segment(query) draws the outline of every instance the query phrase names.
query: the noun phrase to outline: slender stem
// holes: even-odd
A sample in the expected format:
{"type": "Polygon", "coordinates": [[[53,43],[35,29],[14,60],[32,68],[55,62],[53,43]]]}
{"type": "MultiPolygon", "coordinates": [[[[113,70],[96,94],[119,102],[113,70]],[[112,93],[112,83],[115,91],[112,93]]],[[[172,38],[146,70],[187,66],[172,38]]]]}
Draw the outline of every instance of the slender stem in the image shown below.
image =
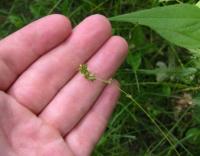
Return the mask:
{"type": "MultiPolygon", "coordinates": [[[[131,94],[128,94],[126,91],[122,90],[119,86],[118,88],[119,90],[126,95],[127,99],[128,98],[140,108],[151,121],[157,128],[166,139],[173,148],[177,155],[180,156],[180,155],[176,149],[175,146],[168,136],[164,132],[157,123],[149,114],[137,101],[133,98],[131,94]]],[[[112,83],[112,79],[106,80],[96,77],[95,74],[91,73],[88,69],[87,65],[85,64],[81,64],[79,68],[79,72],[87,79],[91,81],[97,80],[107,84],[111,84],[112,83]],[[92,77],[94,79],[91,79],[91,75],[92,77]]]]}
{"type": "MultiPolygon", "coordinates": [[[[184,112],[183,113],[174,126],[168,131],[166,135],[169,136],[173,136],[172,131],[173,133],[173,131],[178,125],[188,112],[191,108],[189,108],[184,112]]],[[[162,144],[164,143],[165,139],[164,137],[158,144],[151,149],[149,153],[151,154],[152,153],[162,144]]],[[[190,156],[192,155],[188,149],[182,144],[181,145],[180,143],[180,139],[179,141],[175,136],[174,139],[178,142],[175,144],[179,144],[190,156]]]]}
{"type": "Polygon", "coordinates": [[[136,85],[139,93],[140,93],[140,87],[138,79],[137,72],[135,71],[134,73],[136,81],[136,85]]]}
{"type": "Polygon", "coordinates": [[[129,94],[123,90],[119,87],[118,87],[121,92],[125,94],[127,98],[128,98],[140,108],[151,121],[162,134],[166,139],[172,147],[178,156],[180,156],[179,152],[178,152],[174,146],[175,146],[171,140],[169,139],[168,135],[165,134],[165,133],[160,127],[157,123],[149,114],[136,100],[132,97],[133,96],[129,94]]]}
{"type": "Polygon", "coordinates": [[[96,77],[96,80],[100,81],[106,84],[111,84],[113,79],[111,78],[107,80],[106,80],[99,78],[96,77]]]}
{"type": "Polygon", "coordinates": [[[62,1],[63,0],[58,0],[56,4],[49,10],[48,15],[52,13],[58,6],[62,1]]]}

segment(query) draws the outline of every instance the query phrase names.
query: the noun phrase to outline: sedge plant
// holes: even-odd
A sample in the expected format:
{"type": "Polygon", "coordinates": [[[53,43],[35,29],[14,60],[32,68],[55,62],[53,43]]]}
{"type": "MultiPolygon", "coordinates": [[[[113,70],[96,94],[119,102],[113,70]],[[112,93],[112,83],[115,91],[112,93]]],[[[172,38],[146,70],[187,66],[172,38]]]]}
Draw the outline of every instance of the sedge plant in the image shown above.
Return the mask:
{"type": "MultiPolygon", "coordinates": [[[[151,121],[161,133],[166,140],[167,140],[174,150],[177,155],[179,156],[180,155],[178,151],[176,150],[175,145],[171,139],[170,140],[169,135],[165,134],[165,133],[155,120],[151,117],[147,111],[143,108],[141,104],[140,104],[134,99],[132,95],[128,93],[124,90],[119,87],[117,88],[129,99],[140,108],[151,121]]],[[[93,73],[90,71],[89,70],[87,64],[80,64],[79,69],[79,71],[85,78],[86,79],[90,81],[94,81],[97,80],[102,82],[106,84],[111,84],[113,79],[111,78],[107,80],[102,79],[98,77],[93,73]]]]}

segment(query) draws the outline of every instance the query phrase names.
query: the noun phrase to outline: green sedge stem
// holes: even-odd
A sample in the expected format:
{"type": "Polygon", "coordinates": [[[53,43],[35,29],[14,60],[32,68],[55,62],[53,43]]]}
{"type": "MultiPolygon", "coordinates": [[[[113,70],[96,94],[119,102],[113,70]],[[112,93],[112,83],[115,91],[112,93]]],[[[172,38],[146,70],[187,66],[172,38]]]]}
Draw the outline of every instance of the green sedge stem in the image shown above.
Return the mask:
{"type": "MultiPolygon", "coordinates": [[[[166,139],[173,148],[177,155],[180,156],[180,155],[176,149],[175,147],[174,149],[175,146],[168,136],[164,132],[157,123],[148,113],[132,96],[132,95],[127,93],[127,92],[123,90],[119,87],[118,88],[119,90],[126,95],[127,99],[128,98],[140,108],[151,121],[166,139]]],[[[85,64],[81,64],[79,67],[79,71],[86,79],[90,81],[94,81],[97,80],[102,82],[106,84],[110,84],[112,83],[112,79],[106,80],[99,78],[97,78],[95,74],[91,73],[88,69],[87,65],[85,64]]]]}

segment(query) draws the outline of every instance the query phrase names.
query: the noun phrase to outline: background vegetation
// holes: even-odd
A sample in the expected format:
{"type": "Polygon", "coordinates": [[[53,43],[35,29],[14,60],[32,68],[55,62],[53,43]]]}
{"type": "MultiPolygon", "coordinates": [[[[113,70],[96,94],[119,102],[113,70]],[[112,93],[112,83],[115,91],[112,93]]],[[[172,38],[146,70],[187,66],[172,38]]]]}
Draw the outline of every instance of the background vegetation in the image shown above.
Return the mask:
{"type": "MultiPolygon", "coordinates": [[[[196,51],[191,52],[173,45],[163,39],[153,31],[146,27],[124,23],[113,22],[113,33],[123,36],[129,43],[129,54],[125,62],[115,76],[121,83],[122,89],[131,94],[138,103],[140,108],[125,95],[122,95],[117,108],[102,139],[100,141],[92,155],[97,156],[151,156],[149,155],[163,156],[167,155],[172,156],[176,155],[187,156],[198,156],[200,152],[200,96],[199,91],[200,87],[199,83],[200,67],[200,53],[196,51]],[[158,126],[154,125],[156,121],[158,126]]],[[[158,6],[162,6],[179,3],[189,3],[194,4],[198,1],[192,0],[99,0],[8,0],[0,0],[0,39],[34,20],[51,13],[60,13],[68,16],[71,20],[74,26],[76,25],[87,16],[92,14],[99,13],[109,17],[158,6]]]]}

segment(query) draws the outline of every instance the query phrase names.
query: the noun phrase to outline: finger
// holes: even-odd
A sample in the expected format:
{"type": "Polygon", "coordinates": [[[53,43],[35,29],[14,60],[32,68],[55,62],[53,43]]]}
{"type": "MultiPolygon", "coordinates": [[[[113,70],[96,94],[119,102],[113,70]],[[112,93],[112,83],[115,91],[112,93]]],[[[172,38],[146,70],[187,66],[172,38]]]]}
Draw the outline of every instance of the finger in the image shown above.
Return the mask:
{"type": "MultiPolygon", "coordinates": [[[[74,156],[70,148],[68,147],[63,139],[57,131],[41,121],[41,120],[32,113],[26,109],[21,105],[14,99],[3,92],[0,91],[0,140],[6,143],[8,149],[3,149],[3,151],[8,150],[7,153],[9,152],[12,155],[19,155],[29,155],[32,153],[31,155],[50,155],[61,156],[65,155],[70,156],[74,156]]],[[[1,150],[1,155],[6,156],[8,154],[3,154],[1,150]]]]}
{"type": "Polygon", "coordinates": [[[46,106],[63,86],[77,71],[79,64],[83,63],[97,51],[100,47],[111,35],[111,28],[110,24],[106,18],[100,15],[94,15],[87,18],[82,22],[74,29],[72,34],[67,41],[46,55],[41,58],[26,71],[15,83],[11,88],[9,92],[14,97],[22,104],[37,114],[46,106]]]}
{"type": "MultiPolygon", "coordinates": [[[[64,135],[69,132],[74,125],[82,118],[96,100],[100,94],[105,85],[105,84],[99,81],[95,81],[93,82],[86,80],[83,76],[78,73],[57,95],[51,102],[44,110],[41,114],[40,117],[50,124],[57,128],[64,135]]],[[[101,77],[103,79],[109,79],[112,75],[120,65],[124,59],[126,55],[127,51],[127,44],[125,40],[118,36],[114,36],[109,39],[96,55],[94,55],[88,63],[89,70],[97,75],[97,77],[101,77]]]]}
{"type": "Polygon", "coordinates": [[[4,39],[0,41],[0,74],[1,72],[0,79],[0,90],[6,90],[13,83],[20,73],[21,73],[32,63],[39,57],[54,47],[67,38],[71,31],[71,25],[68,19],[61,15],[52,15],[43,18],[39,20],[32,23],[18,31],[4,39]]]}
{"type": "Polygon", "coordinates": [[[116,103],[119,96],[119,91],[118,84],[115,80],[115,82],[105,88],[105,89],[92,108],[87,114],[71,132],[66,136],[65,140],[76,156],[89,156],[92,150],[98,141],[100,137],[104,131],[107,124],[109,118],[114,108],[116,103]],[[78,149],[80,150],[75,150],[78,149]]]}

